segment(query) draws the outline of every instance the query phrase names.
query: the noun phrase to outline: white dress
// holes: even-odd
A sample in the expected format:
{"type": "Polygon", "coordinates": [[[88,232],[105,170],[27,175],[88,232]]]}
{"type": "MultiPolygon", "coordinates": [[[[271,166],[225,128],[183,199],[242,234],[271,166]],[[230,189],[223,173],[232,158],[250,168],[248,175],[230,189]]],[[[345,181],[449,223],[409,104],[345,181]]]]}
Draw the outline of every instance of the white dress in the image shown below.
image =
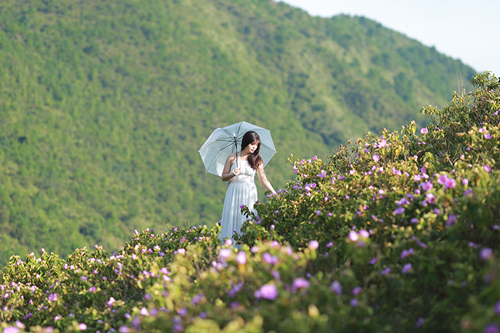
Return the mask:
{"type": "MultiPolygon", "coordinates": [[[[254,181],[256,170],[251,168],[247,160],[240,160],[238,162],[240,169],[239,175],[233,177],[227,190],[223,208],[221,223],[222,227],[222,230],[220,234],[220,239],[223,240],[227,238],[231,239],[231,238],[235,231],[241,235],[240,229],[246,218],[241,212],[240,205],[246,205],[252,212],[255,203],[258,199],[257,188],[254,181]]],[[[236,167],[236,161],[231,168],[232,172],[236,167]]]]}

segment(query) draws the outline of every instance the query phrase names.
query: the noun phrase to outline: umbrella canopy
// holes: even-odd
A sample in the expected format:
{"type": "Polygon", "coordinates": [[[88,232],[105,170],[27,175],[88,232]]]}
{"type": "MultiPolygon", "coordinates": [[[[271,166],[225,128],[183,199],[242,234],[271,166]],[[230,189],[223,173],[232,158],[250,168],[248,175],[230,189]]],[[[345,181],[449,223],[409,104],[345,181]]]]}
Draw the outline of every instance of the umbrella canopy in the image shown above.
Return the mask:
{"type": "Polygon", "coordinates": [[[242,122],[221,128],[217,128],[210,136],[199,150],[199,151],[207,172],[221,176],[223,171],[226,160],[229,154],[237,152],[241,147],[242,138],[247,131],[254,131],[259,135],[261,140],[260,153],[265,166],[276,152],[274,144],[269,130],[257,126],[246,122],[242,122]]]}

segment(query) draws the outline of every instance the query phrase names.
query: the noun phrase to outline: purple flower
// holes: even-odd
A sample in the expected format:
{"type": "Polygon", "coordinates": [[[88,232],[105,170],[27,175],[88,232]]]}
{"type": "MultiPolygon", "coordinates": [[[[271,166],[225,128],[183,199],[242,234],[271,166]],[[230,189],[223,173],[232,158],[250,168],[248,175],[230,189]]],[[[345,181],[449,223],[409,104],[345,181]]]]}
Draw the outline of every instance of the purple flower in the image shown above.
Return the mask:
{"type": "Polygon", "coordinates": [[[420,317],[421,318],[418,318],[416,323],[416,327],[422,327],[425,321],[424,319],[420,317]]]}
{"type": "Polygon", "coordinates": [[[405,249],[405,250],[402,251],[401,255],[401,259],[404,259],[408,257],[408,255],[409,257],[411,253],[405,249]]]}
{"type": "Polygon", "coordinates": [[[369,262],[372,266],[373,265],[377,263],[378,262],[378,258],[376,257],[372,258],[369,262]]]}
{"type": "Polygon", "coordinates": [[[373,160],[376,162],[378,162],[380,158],[378,154],[374,154],[373,156],[373,160]]]}
{"type": "Polygon", "coordinates": [[[429,193],[427,193],[426,196],[428,202],[432,204],[435,204],[435,198],[436,198],[433,194],[429,193]]]}
{"type": "Polygon", "coordinates": [[[331,248],[329,247],[333,246],[333,242],[329,242],[326,246],[327,248],[331,248]]]}
{"type": "Polygon", "coordinates": [[[483,167],[486,172],[490,172],[491,170],[491,166],[490,166],[486,164],[487,165],[483,165],[485,166],[483,167]]]}
{"type": "Polygon", "coordinates": [[[412,264],[410,263],[406,264],[405,264],[402,269],[402,273],[405,274],[409,272],[412,268],[412,264]]]}
{"type": "Polygon", "coordinates": [[[446,188],[447,189],[454,188],[456,185],[456,181],[454,179],[450,178],[445,181],[444,185],[446,188]]]}
{"type": "Polygon", "coordinates": [[[203,293],[199,293],[201,294],[196,295],[192,298],[191,303],[195,305],[199,303],[204,297],[204,294],[203,293]]]}
{"type": "Polygon", "coordinates": [[[456,223],[457,219],[457,216],[453,215],[449,215],[448,220],[447,218],[446,226],[448,227],[456,223]]]}
{"type": "Polygon", "coordinates": [[[319,178],[325,178],[326,176],[326,172],[323,170],[321,170],[321,173],[317,175],[319,178]]]}
{"type": "Polygon", "coordinates": [[[257,298],[262,298],[270,300],[275,300],[278,295],[278,291],[275,285],[273,284],[267,283],[269,284],[264,284],[259,290],[254,292],[254,296],[257,298]]]}
{"type": "Polygon", "coordinates": [[[91,293],[95,293],[96,292],[96,288],[93,286],[89,288],[89,292],[91,293]]]}
{"type": "Polygon", "coordinates": [[[359,302],[356,298],[354,298],[350,300],[350,304],[353,308],[354,307],[358,306],[359,302]]]}
{"type": "Polygon", "coordinates": [[[234,297],[241,289],[243,285],[242,283],[239,283],[231,289],[228,293],[229,298],[230,297],[234,297]]]}
{"type": "Polygon", "coordinates": [[[309,288],[309,283],[306,279],[299,277],[300,278],[296,278],[293,283],[293,288],[296,289],[305,289],[309,288]]]}
{"type": "Polygon", "coordinates": [[[110,297],[109,301],[107,303],[108,306],[112,306],[113,304],[113,302],[114,304],[116,300],[112,297],[110,297]]]}
{"type": "Polygon", "coordinates": [[[467,186],[469,181],[467,180],[469,179],[466,178],[462,179],[462,184],[465,186],[467,186]]]}
{"type": "Polygon", "coordinates": [[[381,275],[387,275],[391,270],[391,268],[387,267],[387,268],[382,271],[381,270],[381,275]]]}
{"type": "Polygon", "coordinates": [[[321,210],[317,210],[316,212],[316,216],[319,216],[321,214],[321,210]]]}
{"type": "Polygon", "coordinates": [[[50,294],[48,298],[49,300],[49,301],[53,302],[57,301],[58,298],[56,293],[52,293],[54,294],[50,294]]]}
{"type": "Polygon", "coordinates": [[[242,265],[246,264],[246,252],[244,251],[240,251],[236,257],[236,260],[238,264],[242,265]]]}
{"type": "Polygon", "coordinates": [[[413,218],[409,221],[412,223],[417,223],[418,221],[418,219],[417,218],[413,218]]]}
{"type": "Polygon", "coordinates": [[[278,257],[272,255],[267,252],[263,254],[262,259],[268,264],[273,265],[277,263],[278,261],[278,257]]]}
{"type": "Polygon", "coordinates": [[[424,191],[428,191],[433,188],[433,184],[430,182],[426,182],[421,184],[420,185],[424,191]]]}
{"type": "Polygon", "coordinates": [[[491,258],[492,254],[492,249],[488,248],[483,248],[480,252],[480,258],[483,260],[487,260],[491,258]]]}
{"type": "Polygon", "coordinates": [[[118,330],[119,333],[130,333],[132,332],[130,328],[128,326],[122,325],[118,330]]]}
{"type": "Polygon", "coordinates": [[[335,294],[340,295],[342,294],[342,288],[341,284],[337,281],[334,281],[331,286],[331,289],[335,294]]]}
{"type": "Polygon", "coordinates": [[[464,197],[468,197],[470,195],[472,196],[473,195],[473,191],[471,189],[467,189],[464,193],[464,197]]]}
{"type": "Polygon", "coordinates": [[[425,135],[426,134],[428,133],[428,129],[424,127],[425,128],[422,128],[420,132],[425,135]]]}
{"type": "Polygon", "coordinates": [[[314,240],[311,240],[310,242],[309,240],[308,247],[310,250],[314,250],[318,249],[319,245],[318,241],[314,240]]]}
{"type": "Polygon", "coordinates": [[[438,179],[438,183],[442,185],[444,185],[444,184],[448,179],[447,175],[441,175],[438,179]]]}
{"type": "Polygon", "coordinates": [[[80,323],[78,326],[80,330],[87,330],[87,325],[84,323],[80,323]]]}
{"type": "Polygon", "coordinates": [[[491,323],[487,325],[484,330],[484,333],[500,333],[500,328],[498,324],[494,323],[491,323]]]}
{"type": "Polygon", "coordinates": [[[484,138],[488,140],[492,138],[492,137],[489,133],[485,133],[487,134],[484,134],[484,138]]]}
{"type": "Polygon", "coordinates": [[[353,296],[354,295],[358,295],[360,292],[361,294],[362,288],[358,286],[359,287],[355,287],[352,291],[353,296]]]}
{"type": "Polygon", "coordinates": [[[406,210],[402,207],[400,207],[398,208],[394,211],[395,216],[396,215],[400,215],[404,213],[405,211],[406,210]]]}
{"type": "Polygon", "coordinates": [[[10,326],[8,327],[4,329],[3,328],[3,333],[16,333],[20,332],[20,329],[14,326],[10,326]]]}
{"type": "Polygon", "coordinates": [[[441,210],[438,208],[436,208],[433,210],[435,214],[440,215],[441,214],[441,210]]]}
{"type": "Polygon", "coordinates": [[[398,205],[396,206],[408,205],[411,203],[405,198],[403,198],[401,199],[396,203],[398,205]]]}
{"type": "Polygon", "coordinates": [[[500,315],[500,301],[496,303],[495,308],[495,313],[498,315],[500,315]]]}

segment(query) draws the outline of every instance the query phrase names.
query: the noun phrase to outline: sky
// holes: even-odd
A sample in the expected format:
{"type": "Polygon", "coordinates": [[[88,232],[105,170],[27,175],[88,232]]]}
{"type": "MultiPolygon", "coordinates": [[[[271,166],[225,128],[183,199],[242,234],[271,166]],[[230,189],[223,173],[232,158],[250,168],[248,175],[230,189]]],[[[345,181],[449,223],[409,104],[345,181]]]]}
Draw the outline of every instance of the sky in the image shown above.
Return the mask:
{"type": "Polygon", "coordinates": [[[399,32],[428,46],[435,46],[438,51],[455,59],[459,59],[464,63],[472,67],[476,72],[491,71],[500,78],[500,0],[477,0],[473,1],[457,0],[284,0],[283,2],[302,9],[314,16],[329,17],[340,14],[346,14],[364,16],[380,23],[384,26],[399,32]]]}

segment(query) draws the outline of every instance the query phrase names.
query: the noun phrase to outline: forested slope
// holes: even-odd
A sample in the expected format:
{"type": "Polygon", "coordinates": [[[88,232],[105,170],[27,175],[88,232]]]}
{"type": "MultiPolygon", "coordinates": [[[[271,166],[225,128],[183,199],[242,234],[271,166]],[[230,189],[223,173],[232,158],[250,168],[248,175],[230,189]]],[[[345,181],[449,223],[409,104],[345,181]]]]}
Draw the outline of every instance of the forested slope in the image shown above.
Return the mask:
{"type": "Polygon", "coordinates": [[[301,10],[266,0],[162,0],[85,0],[5,0],[0,3],[0,264],[14,253],[21,253],[41,247],[63,254],[76,247],[98,243],[110,249],[116,248],[131,230],[148,227],[163,230],[167,224],[196,223],[214,224],[219,217],[226,185],[214,176],[206,175],[197,151],[214,128],[244,120],[271,129],[278,152],[266,170],[275,187],[282,187],[293,174],[284,164],[289,152],[301,156],[335,150],[339,143],[383,127],[396,128],[412,119],[422,122],[420,107],[431,104],[441,106],[451,99],[450,93],[472,77],[473,69],[365,18],[338,16],[328,19],[311,17],[301,10]]]}

